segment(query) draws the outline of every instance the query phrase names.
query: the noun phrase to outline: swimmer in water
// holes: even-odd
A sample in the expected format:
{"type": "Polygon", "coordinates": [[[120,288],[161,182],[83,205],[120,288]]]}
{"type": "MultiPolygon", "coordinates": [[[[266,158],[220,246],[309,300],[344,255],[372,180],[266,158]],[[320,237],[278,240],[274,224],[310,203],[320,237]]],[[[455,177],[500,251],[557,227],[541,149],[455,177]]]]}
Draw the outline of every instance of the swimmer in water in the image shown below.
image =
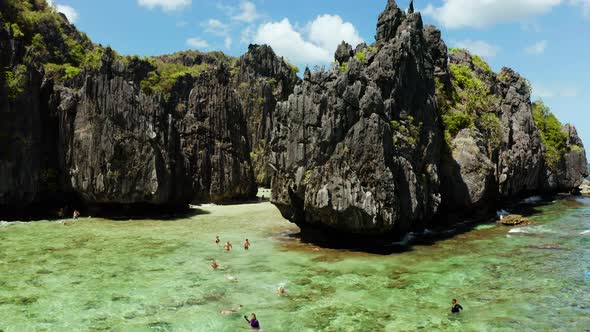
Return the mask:
{"type": "Polygon", "coordinates": [[[240,312],[242,310],[243,306],[241,305],[240,304],[237,308],[228,310],[222,310],[221,309],[220,314],[224,315],[228,315],[240,312]]]}
{"type": "Polygon", "coordinates": [[[244,248],[245,250],[249,250],[250,245],[251,245],[248,239],[246,239],[244,243],[244,248]]]}
{"type": "Polygon", "coordinates": [[[460,304],[458,304],[456,299],[453,299],[452,301],[452,305],[451,312],[455,314],[461,313],[459,312],[464,309],[462,307],[460,304]]]}
{"type": "Polygon", "coordinates": [[[220,238],[221,237],[217,236],[216,237],[215,243],[218,245],[219,245],[221,241],[220,242],[220,238]]]}
{"type": "Polygon", "coordinates": [[[258,330],[260,329],[260,325],[254,312],[251,315],[251,319],[247,319],[249,318],[246,316],[244,316],[245,320],[249,323],[250,327],[254,330],[258,330]]]}
{"type": "Polygon", "coordinates": [[[226,252],[229,252],[233,247],[229,241],[228,240],[225,244],[224,248],[226,252]]]}
{"type": "Polygon", "coordinates": [[[212,260],[211,265],[211,267],[215,270],[219,267],[218,263],[214,260],[212,260]]]}
{"type": "Polygon", "coordinates": [[[277,291],[278,294],[281,295],[286,295],[287,293],[284,287],[282,285],[277,291]]]}
{"type": "Polygon", "coordinates": [[[229,275],[225,275],[225,278],[230,281],[236,282],[238,281],[238,277],[236,276],[229,275]]]}

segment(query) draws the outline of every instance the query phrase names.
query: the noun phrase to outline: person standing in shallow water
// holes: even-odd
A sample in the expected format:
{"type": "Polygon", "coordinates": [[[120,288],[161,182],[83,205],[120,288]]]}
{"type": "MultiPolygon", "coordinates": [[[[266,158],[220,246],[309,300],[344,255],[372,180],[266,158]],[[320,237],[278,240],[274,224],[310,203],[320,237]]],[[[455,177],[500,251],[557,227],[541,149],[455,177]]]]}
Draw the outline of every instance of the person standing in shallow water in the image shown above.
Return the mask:
{"type": "Polygon", "coordinates": [[[453,299],[452,301],[452,305],[451,312],[454,314],[456,314],[461,313],[459,312],[464,309],[463,308],[460,304],[458,304],[456,299],[453,299]]]}
{"type": "Polygon", "coordinates": [[[73,220],[77,220],[79,218],[80,214],[80,212],[76,210],[74,210],[73,215],[73,220]]]}
{"type": "Polygon", "coordinates": [[[220,242],[220,238],[221,237],[217,236],[216,237],[215,243],[218,245],[219,245],[221,241],[220,242]]]}
{"type": "Polygon", "coordinates": [[[244,243],[244,248],[245,250],[249,250],[250,245],[251,245],[248,239],[246,239],[244,243]]]}
{"type": "Polygon", "coordinates": [[[260,325],[254,312],[251,315],[251,319],[248,319],[248,317],[246,315],[244,316],[245,320],[249,323],[250,327],[254,330],[258,330],[260,329],[260,325]]]}
{"type": "Polygon", "coordinates": [[[229,241],[228,240],[225,244],[224,248],[226,252],[229,252],[233,247],[229,241]]]}
{"type": "Polygon", "coordinates": [[[214,260],[212,260],[211,265],[211,267],[215,270],[219,267],[218,263],[214,260]]]}

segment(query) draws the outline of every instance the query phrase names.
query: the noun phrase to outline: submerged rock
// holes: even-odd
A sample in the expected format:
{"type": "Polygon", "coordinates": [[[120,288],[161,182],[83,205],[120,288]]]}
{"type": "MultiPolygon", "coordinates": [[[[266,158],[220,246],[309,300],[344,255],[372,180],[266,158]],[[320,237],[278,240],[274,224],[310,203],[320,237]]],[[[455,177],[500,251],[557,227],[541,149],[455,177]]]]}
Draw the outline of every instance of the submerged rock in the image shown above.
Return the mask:
{"type": "Polygon", "coordinates": [[[531,220],[522,216],[523,215],[517,215],[513,214],[511,215],[503,216],[500,220],[499,222],[503,225],[508,226],[524,226],[533,224],[535,223],[531,220]]]}

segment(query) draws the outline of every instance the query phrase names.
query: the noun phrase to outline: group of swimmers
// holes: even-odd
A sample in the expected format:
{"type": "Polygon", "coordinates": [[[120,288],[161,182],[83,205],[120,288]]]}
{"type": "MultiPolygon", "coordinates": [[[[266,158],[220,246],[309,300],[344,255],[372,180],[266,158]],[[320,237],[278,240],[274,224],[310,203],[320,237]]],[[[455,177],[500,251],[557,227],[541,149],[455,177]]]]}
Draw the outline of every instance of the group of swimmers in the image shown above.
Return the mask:
{"type": "MultiPolygon", "coordinates": [[[[249,319],[245,314],[244,318],[253,330],[260,330],[260,324],[254,312],[249,319]]],[[[222,310],[219,312],[223,315],[228,315],[237,313],[241,311],[244,306],[240,305],[233,309],[226,310],[222,310]]],[[[224,243],[223,249],[227,252],[230,252],[233,248],[233,246],[229,240],[224,243]]],[[[243,244],[244,250],[248,251],[251,245],[248,238],[246,238],[243,244]]],[[[214,258],[211,262],[211,267],[215,270],[219,269],[219,265],[214,258]]],[[[225,275],[226,279],[232,281],[236,281],[239,279],[235,276],[225,275]]],[[[216,236],[215,243],[218,247],[221,243],[220,236],[216,236]]],[[[285,288],[281,286],[278,291],[279,294],[286,294],[285,288]]]]}

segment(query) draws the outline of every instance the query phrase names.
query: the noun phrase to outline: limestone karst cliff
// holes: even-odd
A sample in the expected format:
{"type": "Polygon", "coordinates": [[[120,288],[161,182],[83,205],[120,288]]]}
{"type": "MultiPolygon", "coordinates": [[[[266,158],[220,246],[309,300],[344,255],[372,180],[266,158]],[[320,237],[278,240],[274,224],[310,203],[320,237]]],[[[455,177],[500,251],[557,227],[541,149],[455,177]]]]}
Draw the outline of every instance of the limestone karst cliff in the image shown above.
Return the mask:
{"type": "Polygon", "coordinates": [[[529,81],[507,67],[496,73],[480,58],[463,50],[448,49],[438,28],[423,25],[421,15],[410,8],[406,13],[390,0],[378,21],[374,43],[355,46],[341,43],[335,54],[335,63],[329,70],[305,71],[300,79],[295,68],[264,45],[253,45],[238,59],[216,52],[188,51],[154,57],[121,56],[110,48],[97,45],[41,0],[4,0],[0,5],[0,217],[53,210],[73,201],[86,206],[138,205],[178,209],[191,203],[244,201],[254,197],[257,185],[273,185],[272,201],[285,217],[305,229],[319,229],[352,234],[400,236],[416,227],[436,224],[442,215],[483,211],[499,202],[524,195],[575,191],[588,174],[585,150],[574,126],[562,126],[541,101],[532,102],[529,81]]]}
{"type": "Polygon", "coordinates": [[[273,183],[273,202],[285,217],[302,227],[369,235],[395,234],[399,236],[417,226],[436,223],[440,215],[457,211],[466,212],[493,206],[496,201],[528,194],[575,190],[587,175],[585,151],[573,127],[565,126],[562,135],[554,135],[548,126],[538,128],[541,122],[553,121],[548,111],[540,117],[535,116],[529,83],[513,70],[505,68],[495,74],[481,58],[462,50],[448,51],[439,31],[434,26],[423,26],[421,15],[410,9],[406,14],[391,0],[377,22],[376,42],[369,46],[340,45],[335,55],[336,63],[330,70],[311,73],[307,69],[303,82],[286,101],[277,106],[272,144],[271,165],[277,169],[273,183]]]}
{"type": "Polygon", "coordinates": [[[175,208],[203,202],[227,202],[252,199],[257,192],[255,173],[263,184],[270,182],[266,164],[265,143],[269,138],[275,104],[289,95],[298,79],[292,67],[267,46],[251,45],[247,53],[238,60],[218,52],[205,53],[190,51],[149,58],[118,55],[115,51],[92,43],[89,39],[43,1],[10,1],[2,3],[0,21],[0,57],[2,72],[0,76],[0,137],[1,141],[0,176],[0,208],[7,213],[26,212],[30,206],[61,207],[74,197],[87,205],[119,205],[140,204],[175,208]]]}

